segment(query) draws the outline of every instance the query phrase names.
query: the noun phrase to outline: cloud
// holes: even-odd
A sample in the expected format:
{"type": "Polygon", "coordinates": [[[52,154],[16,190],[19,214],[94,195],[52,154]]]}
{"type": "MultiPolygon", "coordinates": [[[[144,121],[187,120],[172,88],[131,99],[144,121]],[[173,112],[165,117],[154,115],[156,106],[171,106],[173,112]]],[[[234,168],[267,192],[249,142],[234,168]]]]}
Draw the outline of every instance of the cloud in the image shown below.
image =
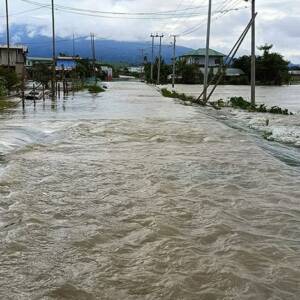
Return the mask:
{"type": "MultiPolygon", "coordinates": [[[[157,19],[126,19],[115,16],[108,18],[77,15],[68,12],[56,11],[56,31],[58,36],[63,37],[70,36],[74,33],[85,36],[93,31],[99,37],[120,40],[149,40],[150,32],[164,32],[166,36],[164,42],[169,43],[168,34],[181,34],[178,40],[179,44],[190,47],[196,48],[205,46],[207,0],[127,0],[56,0],[56,4],[91,10],[91,14],[97,10],[129,13],[136,12],[151,12],[175,10],[179,10],[180,18],[153,16],[157,19]],[[192,7],[199,7],[196,9],[188,10],[192,7]]],[[[257,2],[257,45],[268,43],[274,44],[276,50],[282,53],[287,59],[291,59],[295,62],[300,63],[300,5],[294,0],[266,0],[257,2]]],[[[225,13],[213,14],[211,47],[224,52],[228,52],[235,41],[243,30],[250,18],[250,8],[225,13]]],[[[32,36],[37,33],[51,36],[51,16],[49,8],[38,9],[33,5],[20,0],[15,0],[10,2],[10,24],[15,25],[25,25],[32,36]],[[17,14],[31,9],[33,11],[22,14],[17,14]]],[[[242,0],[213,0],[213,12],[239,7],[244,7],[247,3],[242,0]]],[[[241,49],[240,54],[249,53],[250,43],[248,36],[241,49]]],[[[5,27],[5,19],[3,15],[0,20],[2,33],[5,27]]],[[[41,3],[49,4],[51,0],[34,0],[41,3]]],[[[1,12],[5,12],[3,0],[0,5],[1,12]]],[[[15,40],[21,41],[21,37],[16,35],[15,40]]]]}

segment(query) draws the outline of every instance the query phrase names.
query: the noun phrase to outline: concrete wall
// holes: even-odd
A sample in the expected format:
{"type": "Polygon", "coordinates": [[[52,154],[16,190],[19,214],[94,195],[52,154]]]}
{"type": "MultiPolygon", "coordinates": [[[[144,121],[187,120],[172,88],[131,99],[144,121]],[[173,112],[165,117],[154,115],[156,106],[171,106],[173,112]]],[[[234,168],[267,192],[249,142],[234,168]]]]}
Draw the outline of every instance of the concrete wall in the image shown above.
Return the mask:
{"type": "MultiPolygon", "coordinates": [[[[192,57],[181,58],[184,60],[186,60],[187,64],[196,64],[200,66],[204,66],[205,64],[205,58],[204,56],[198,57],[190,56],[192,57]]],[[[222,57],[215,57],[211,56],[210,58],[209,56],[209,66],[211,67],[220,65],[220,62],[222,62],[222,57]]]]}
{"type": "MultiPolygon", "coordinates": [[[[23,51],[23,49],[16,49],[12,48],[11,50],[10,48],[10,66],[15,69],[16,72],[18,76],[21,76],[23,72],[26,59],[26,57],[23,51]]],[[[0,48],[0,65],[3,66],[7,66],[8,64],[8,53],[7,48],[0,48]]]]}

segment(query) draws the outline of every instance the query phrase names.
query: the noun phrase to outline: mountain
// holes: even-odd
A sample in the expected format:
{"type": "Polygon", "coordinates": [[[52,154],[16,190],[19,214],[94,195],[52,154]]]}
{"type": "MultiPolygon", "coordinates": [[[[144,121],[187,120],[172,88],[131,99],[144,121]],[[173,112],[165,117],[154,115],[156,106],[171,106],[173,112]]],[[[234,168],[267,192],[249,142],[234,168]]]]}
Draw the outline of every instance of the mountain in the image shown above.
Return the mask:
{"type": "Polygon", "coordinates": [[[288,66],[290,70],[299,70],[300,68],[300,64],[296,64],[290,63],[289,64],[288,66]]]}
{"type": "MultiPolygon", "coordinates": [[[[142,60],[141,49],[144,49],[145,55],[150,61],[151,57],[151,42],[147,42],[143,41],[139,42],[131,41],[121,41],[100,39],[95,41],[97,59],[107,62],[116,63],[128,63],[134,65],[140,64],[142,60]]],[[[39,34],[37,35],[28,34],[22,27],[13,27],[11,37],[12,42],[10,43],[24,44],[29,47],[29,56],[44,57],[52,57],[52,41],[51,37],[44,36],[39,34]]],[[[85,37],[81,37],[75,38],[75,54],[84,58],[91,57],[91,42],[89,36],[85,37]]],[[[57,37],[56,49],[57,53],[64,53],[68,55],[73,55],[73,38],[71,37],[65,38],[57,37]]],[[[162,45],[162,56],[167,63],[171,63],[173,48],[169,45],[162,45]]],[[[189,47],[177,46],[176,49],[177,55],[181,55],[191,50],[189,47]]],[[[5,43],[5,32],[0,35],[0,39],[2,43],[5,43]]],[[[155,55],[158,56],[158,44],[155,47],[155,55]]]]}

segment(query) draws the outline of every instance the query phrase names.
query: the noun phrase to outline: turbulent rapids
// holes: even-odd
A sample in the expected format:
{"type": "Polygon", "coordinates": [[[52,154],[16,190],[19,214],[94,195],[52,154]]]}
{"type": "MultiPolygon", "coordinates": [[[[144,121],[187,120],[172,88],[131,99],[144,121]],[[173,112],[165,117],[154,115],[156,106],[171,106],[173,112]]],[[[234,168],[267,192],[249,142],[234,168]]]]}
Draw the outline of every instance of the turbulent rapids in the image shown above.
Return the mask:
{"type": "Polygon", "coordinates": [[[96,96],[83,92],[54,102],[40,102],[35,108],[28,103],[24,111],[18,107],[0,114],[0,299],[235,299],[285,299],[298,300],[300,296],[300,208],[300,154],[297,148],[291,150],[226,122],[219,115],[213,116],[202,108],[182,105],[173,100],[164,98],[153,88],[141,83],[115,82],[102,95],[96,96]],[[295,163],[290,163],[282,157],[288,157],[295,163]]]}

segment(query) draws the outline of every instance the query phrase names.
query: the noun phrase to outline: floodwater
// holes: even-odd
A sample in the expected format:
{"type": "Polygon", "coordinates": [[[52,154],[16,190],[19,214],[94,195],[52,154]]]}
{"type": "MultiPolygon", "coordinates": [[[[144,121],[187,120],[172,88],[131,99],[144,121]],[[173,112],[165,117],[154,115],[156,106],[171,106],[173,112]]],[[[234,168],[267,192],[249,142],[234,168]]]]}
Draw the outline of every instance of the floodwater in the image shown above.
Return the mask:
{"type": "Polygon", "coordinates": [[[25,111],[19,108],[0,114],[0,299],[174,299],[249,299],[257,300],[271,299],[298,300],[300,296],[300,178],[300,151],[293,150],[293,163],[285,159],[288,149],[264,140],[242,129],[236,129],[205,113],[203,108],[182,105],[171,99],[162,98],[155,89],[141,83],[120,82],[112,83],[108,91],[98,96],[81,93],[52,103],[48,100],[35,105],[27,103],[25,111]]]}
{"type": "MultiPolygon", "coordinates": [[[[258,104],[266,104],[268,107],[277,106],[288,109],[290,111],[296,113],[300,113],[300,85],[287,85],[283,86],[256,86],[256,99],[258,104]]],[[[217,88],[211,99],[214,100],[218,100],[220,99],[227,100],[232,97],[240,96],[250,101],[250,97],[251,93],[250,86],[238,85],[221,85],[217,87],[217,88]]],[[[203,89],[203,85],[190,85],[178,84],[175,88],[178,92],[193,96],[197,98],[201,93],[203,89]]],[[[165,87],[171,88],[171,84],[165,87]]]]}

